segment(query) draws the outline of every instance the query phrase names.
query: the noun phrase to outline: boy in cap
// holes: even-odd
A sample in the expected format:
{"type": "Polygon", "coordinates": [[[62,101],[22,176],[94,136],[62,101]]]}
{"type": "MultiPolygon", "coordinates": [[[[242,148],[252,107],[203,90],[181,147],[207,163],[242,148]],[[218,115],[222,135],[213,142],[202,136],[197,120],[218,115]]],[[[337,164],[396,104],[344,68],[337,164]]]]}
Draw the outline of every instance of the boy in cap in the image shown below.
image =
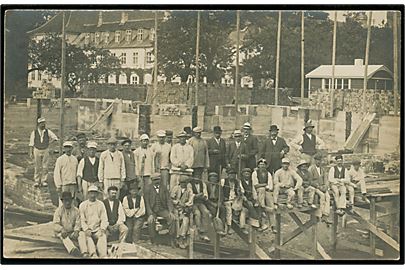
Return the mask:
{"type": "Polygon", "coordinates": [[[170,157],[171,145],[166,142],[166,134],[164,130],[160,130],[156,133],[158,140],[158,141],[153,144],[152,143],[151,149],[153,153],[154,157],[153,157],[155,173],[160,173],[162,178],[161,177],[162,185],[169,186],[170,173],[169,175],[170,167],[170,157]]]}
{"type": "Polygon", "coordinates": [[[222,130],[220,126],[214,126],[213,129],[213,137],[208,140],[207,143],[209,158],[209,172],[216,172],[220,177],[222,172],[221,170],[226,167],[227,163],[226,158],[226,145],[225,140],[221,138],[222,132],[222,130]]]}
{"type": "Polygon", "coordinates": [[[200,238],[205,241],[210,241],[207,235],[208,229],[210,222],[210,213],[206,205],[208,201],[208,190],[207,186],[202,179],[192,177],[190,183],[191,189],[193,192],[193,210],[194,220],[199,233],[200,238]]]}
{"type": "Polygon", "coordinates": [[[80,134],[76,135],[77,145],[73,150],[72,153],[78,160],[78,162],[80,162],[82,158],[86,156],[87,152],[87,138],[85,134],[83,133],[78,133],[80,134]]]}
{"type": "Polygon", "coordinates": [[[238,175],[240,175],[242,169],[246,167],[246,163],[248,155],[247,156],[247,151],[246,146],[242,140],[242,134],[240,130],[234,130],[233,135],[234,141],[230,143],[226,152],[227,156],[228,168],[233,168],[231,169],[236,170],[238,175]]]}
{"type": "Polygon", "coordinates": [[[136,173],[137,177],[140,181],[141,188],[144,190],[146,186],[151,184],[151,180],[150,178],[154,171],[153,157],[154,155],[152,150],[149,146],[149,136],[146,134],[142,134],[140,137],[140,145],[135,151],[134,149],[135,165],[136,173]]]}
{"type": "Polygon", "coordinates": [[[297,166],[297,171],[298,175],[302,178],[303,182],[302,187],[303,188],[298,190],[298,203],[301,207],[303,203],[305,207],[306,206],[308,206],[308,203],[312,209],[317,209],[317,207],[314,203],[314,201],[316,190],[312,183],[312,176],[308,169],[309,168],[309,164],[306,160],[302,159],[297,166]],[[303,194],[304,192],[308,192],[308,201],[304,201],[303,198],[303,194]]]}
{"type": "Polygon", "coordinates": [[[210,164],[207,144],[205,140],[201,138],[202,128],[196,126],[193,130],[193,136],[189,141],[188,143],[193,147],[193,153],[194,155],[192,168],[193,170],[193,177],[201,178],[204,171],[208,169],[210,164]]]}
{"type": "Polygon", "coordinates": [[[99,182],[98,176],[99,158],[95,156],[97,149],[97,142],[88,142],[87,147],[87,153],[85,157],[81,159],[78,165],[77,172],[77,180],[79,191],[81,191],[83,195],[84,199],[87,199],[88,187],[91,185],[97,185],[99,182]]]}
{"type": "Polygon", "coordinates": [[[367,202],[365,203],[370,203],[370,202],[367,197],[367,192],[365,180],[365,174],[363,168],[361,168],[361,161],[359,160],[354,160],[352,165],[349,171],[348,170],[348,175],[350,182],[351,183],[346,184],[347,191],[349,192],[349,203],[350,205],[354,205],[354,201],[355,189],[360,189],[362,196],[363,201],[367,202]]]}
{"type": "Polygon", "coordinates": [[[128,139],[123,140],[121,144],[122,144],[123,148],[122,152],[124,159],[126,175],[125,179],[123,183],[123,186],[120,192],[120,200],[121,200],[126,196],[128,195],[129,191],[129,186],[132,184],[137,182],[137,179],[135,169],[135,159],[134,154],[131,147],[132,145],[132,140],[128,139]]]}
{"type": "Polygon", "coordinates": [[[246,167],[250,168],[253,171],[255,168],[257,163],[256,162],[256,156],[259,152],[258,147],[258,140],[256,136],[252,135],[252,128],[250,123],[246,122],[243,126],[244,133],[243,140],[247,150],[246,167]]]}
{"type": "Polygon", "coordinates": [[[59,196],[61,196],[61,193],[65,191],[69,191],[75,199],[78,192],[78,187],[76,177],[78,162],[76,158],[72,154],[73,144],[69,141],[63,143],[64,154],[57,158],[55,165],[54,172],[54,182],[59,196]]]}
{"type": "Polygon", "coordinates": [[[72,206],[73,199],[71,193],[67,191],[62,192],[61,199],[63,204],[58,207],[55,212],[53,218],[54,229],[55,235],[61,239],[64,245],[68,251],[72,254],[77,253],[77,242],[83,257],[88,257],[87,245],[85,235],[81,228],[80,214],[78,208],[72,206]]]}
{"type": "Polygon", "coordinates": [[[123,207],[121,203],[118,199],[117,194],[119,189],[115,186],[109,186],[108,189],[108,197],[103,202],[106,209],[109,224],[107,227],[107,239],[110,235],[114,237],[118,232],[119,238],[119,242],[123,244],[126,239],[128,231],[128,227],[124,224],[126,216],[123,207]]]}
{"type": "Polygon", "coordinates": [[[30,136],[29,147],[29,157],[34,160],[35,167],[34,178],[35,183],[33,187],[47,186],[48,171],[49,153],[49,145],[54,141],[58,141],[58,137],[50,130],[46,128],[46,122],[45,118],[40,117],[37,121],[37,128],[32,132],[30,136]]]}
{"type": "Polygon", "coordinates": [[[88,251],[90,257],[95,258],[99,257],[103,258],[107,257],[107,238],[106,231],[109,224],[106,209],[102,201],[98,200],[97,199],[99,191],[97,186],[90,186],[88,189],[88,199],[82,202],[79,207],[80,217],[82,229],[85,232],[88,251]],[[97,250],[95,249],[97,244],[97,250]]]}
{"type": "Polygon", "coordinates": [[[174,145],[171,149],[170,158],[171,162],[171,166],[170,175],[171,173],[169,189],[171,190],[178,185],[182,174],[186,174],[188,172],[192,172],[191,168],[193,164],[194,156],[194,151],[192,146],[186,143],[187,134],[183,130],[177,135],[179,142],[174,145]]]}
{"type": "Polygon", "coordinates": [[[303,127],[304,132],[303,134],[299,134],[296,138],[291,141],[291,143],[297,150],[303,154],[303,158],[306,159],[311,159],[311,164],[312,162],[312,158],[316,153],[318,150],[325,149],[326,145],[322,139],[313,134],[313,130],[315,126],[312,122],[312,120],[308,120],[305,124],[304,129],[303,127]]]}
{"type": "Polygon", "coordinates": [[[289,151],[289,147],[283,138],[278,136],[279,129],[278,129],[277,125],[271,125],[269,130],[270,134],[270,137],[266,139],[263,145],[261,150],[260,157],[266,159],[267,163],[267,169],[272,175],[276,171],[281,168],[281,161],[289,151]]]}
{"type": "Polygon", "coordinates": [[[126,176],[125,161],[122,153],[116,149],[117,140],[112,137],[107,140],[108,149],[101,153],[99,161],[99,165],[98,174],[99,182],[103,185],[104,189],[104,197],[108,197],[108,187],[113,186],[121,187],[123,181],[125,180],[126,176]]]}
{"type": "Polygon", "coordinates": [[[279,194],[287,194],[287,205],[286,203],[288,209],[292,209],[293,207],[292,203],[295,196],[295,191],[301,192],[303,179],[296,173],[296,171],[290,168],[290,160],[286,158],[282,158],[282,168],[276,171],[274,175],[274,196],[275,208],[279,207],[278,206],[278,200],[279,194]]]}
{"type": "Polygon", "coordinates": [[[242,229],[244,234],[248,234],[246,226],[246,219],[249,218],[251,226],[258,228],[260,227],[260,221],[261,211],[259,208],[259,204],[257,200],[257,194],[252,181],[252,170],[249,168],[243,168],[241,174],[241,187],[243,195],[243,208],[248,209],[241,212],[240,215],[240,226],[242,229]]]}
{"type": "Polygon", "coordinates": [[[347,193],[346,184],[350,183],[349,175],[346,169],[343,165],[343,159],[342,155],[338,155],[335,157],[336,165],[330,168],[329,173],[328,179],[329,181],[330,187],[333,193],[336,207],[337,208],[336,213],[340,215],[344,215],[344,210],[342,210],[346,208],[346,191],[347,193]]]}
{"type": "Polygon", "coordinates": [[[258,203],[262,210],[262,213],[267,216],[262,220],[262,224],[261,231],[265,231],[270,225],[272,230],[276,230],[272,222],[275,220],[274,211],[274,200],[272,192],[274,187],[273,182],[272,176],[267,170],[267,161],[264,159],[260,159],[258,162],[257,169],[254,170],[252,174],[252,183],[255,190],[257,194],[258,203]]]}
{"type": "Polygon", "coordinates": [[[141,232],[145,219],[146,210],[145,205],[144,198],[140,188],[136,183],[132,183],[129,188],[129,194],[123,198],[123,203],[122,203],[124,211],[126,215],[126,223],[128,230],[127,242],[132,243],[136,243],[139,241],[141,232]]]}
{"type": "Polygon", "coordinates": [[[193,210],[193,204],[194,196],[192,188],[187,178],[180,178],[180,185],[176,186],[171,192],[171,198],[174,206],[176,210],[176,215],[177,219],[176,220],[177,242],[180,248],[187,248],[187,243],[186,239],[190,224],[190,220],[191,214],[193,210]]]}

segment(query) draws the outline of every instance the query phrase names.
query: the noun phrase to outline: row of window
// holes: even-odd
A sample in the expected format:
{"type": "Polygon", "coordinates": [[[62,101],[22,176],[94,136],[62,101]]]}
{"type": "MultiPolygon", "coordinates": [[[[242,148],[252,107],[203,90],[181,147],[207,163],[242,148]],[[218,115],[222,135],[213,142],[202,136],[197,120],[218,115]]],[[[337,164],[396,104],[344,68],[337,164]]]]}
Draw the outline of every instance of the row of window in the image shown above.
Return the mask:
{"type": "MultiPolygon", "coordinates": [[[[350,87],[350,79],[345,79],[335,78],[334,89],[349,89],[350,87]]],[[[323,89],[332,89],[332,79],[323,79],[323,83],[324,85],[323,89]]]]}
{"type": "MultiPolygon", "coordinates": [[[[133,52],[132,57],[132,64],[134,65],[138,65],[139,63],[139,53],[137,52],[133,52]]],[[[127,59],[127,54],[125,53],[121,53],[120,57],[119,55],[120,62],[121,64],[126,65],[127,63],[130,64],[129,60],[128,62],[127,59]]],[[[147,52],[146,55],[146,63],[148,63],[148,64],[153,62],[153,59],[152,52],[147,52]]],[[[117,56],[116,53],[112,53],[113,56],[117,56]]]]}
{"type": "MultiPolygon", "coordinates": [[[[88,44],[93,41],[97,44],[99,44],[103,42],[107,44],[109,43],[110,36],[110,32],[97,32],[93,35],[90,33],[86,33],[85,38],[85,44],[88,44]],[[94,40],[92,40],[92,39],[94,35],[94,40]]],[[[122,35],[125,35],[125,41],[128,42],[132,41],[133,37],[133,31],[130,29],[124,31],[120,30],[115,31],[115,35],[114,37],[115,43],[120,43],[122,39],[122,35]]],[[[136,33],[136,37],[137,41],[143,41],[145,37],[145,33],[144,29],[138,29],[136,33]]],[[[155,36],[155,29],[151,27],[149,37],[150,40],[154,40],[155,36]]]]}

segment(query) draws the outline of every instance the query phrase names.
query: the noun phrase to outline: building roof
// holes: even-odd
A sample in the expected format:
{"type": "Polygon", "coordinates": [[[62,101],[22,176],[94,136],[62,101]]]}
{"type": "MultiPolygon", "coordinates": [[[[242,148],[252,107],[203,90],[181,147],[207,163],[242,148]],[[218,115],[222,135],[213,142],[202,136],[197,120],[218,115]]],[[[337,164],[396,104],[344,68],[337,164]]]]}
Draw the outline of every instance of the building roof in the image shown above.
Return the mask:
{"type": "MultiPolygon", "coordinates": [[[[145,28],[153,28],[155,15],[154,11],[150,10],[129,10],[121,11],[117,10],[111,11],[98,11],[94,10],[90,11],[86,10],[75,10],[73,11],[65,11],[65,31],[68,33],[83,33],[109,31],[145,28]],[[121,23],[122,13],[125,11],[128,16],[125,23],[121,23]],[[98,25],[100,16],[102,14],[102,24],[98,25]]],[[[28,32],[31,35],[49,33],[60,33],[62,29],[63,12],[60,12],[44,24],[37,28],[28,32]]],[[[164,18],[164,12],[158,12],[158,19],[161,20],[164,18]]]]}
{"type": "MultiPolygon", "coordinates": [[[[334,73],[335,78],[364,78],[364,74],[365,66],[363,65],[335,65],[335,75],[334,73]]],[[[332,65],[321,65],[304,76],[307,78],[332,78],[332,65]]],[[[368,65],[367,71],[367,75],[368,79],[372,77],[376,72],[381,71],[385,71],[392,76],[391,71],[383,65],[368,65]]]]}

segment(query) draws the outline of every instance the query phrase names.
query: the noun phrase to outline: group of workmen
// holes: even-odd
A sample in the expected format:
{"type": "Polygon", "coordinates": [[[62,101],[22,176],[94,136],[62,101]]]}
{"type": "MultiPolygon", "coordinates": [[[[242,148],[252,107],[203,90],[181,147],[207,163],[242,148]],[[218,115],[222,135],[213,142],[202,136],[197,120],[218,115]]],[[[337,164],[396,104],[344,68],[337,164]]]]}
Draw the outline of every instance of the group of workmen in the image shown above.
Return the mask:
{"type": "MultiPolygon", "coordinates": [[[[190,228],[196,228],[196,233],[201,240],[209,242],[208,230],[211,225],[222,236],[234,233],[231,228],[234,221],[243,233],[248,234],[248,226],[277,233],[273,223],[275,213],[282,204],[288,209],[308,207],[313,208],[318,219],[329,225],[330,199],[329,190],[333,195],[337,214],[344,215],[344,209],[353,207],[355,189],[360,189],[364,201],[368,202],[363,170],[359,160],[354,161],[350,169],[345,168],[341,154],[335,157],[336,165],[330,168],[329,173],[325,172],[325,156],[321,150],[325,149],[325,143],[313,133],[315,127],[310,119],[305,124],[304,131],[291,141],[290,145],[300,151],[302,159],[294,169],[287,158],[290,148],[284,139],[278,135],[279,129],[275,124],[269,127],[270,136],[259,146],[258,138],[252,134],[251,124],[247,122],[232,134],[233,139],[228,143],[221,137],[222,131],[220,126],[213,127],[213,135],[208,141],[201,137],[202,127],[186,127],[177,134],[177,142],[173,143],[173,132],[169,130],[156,131],[157,142],[150,143],[150,135],[142,134],[139,138],[140,144],[133,152],[131,139],[121,139],[122,151],[117,150],[118,140],[112,137],[107,142],[108,149],[98,154],[98,143],[88,140],[84,133],[76,135],[77,146],[71,140],[63,143],[64,152],[56,161],[53,178],[61,202],[54,215],[55,231],[67,248],[78,244],[83,257],[107,257],[107,240],[117,238],[120,243],[137,243],[141,237],[141,229],[147,223],[151,243],[157,243],[159,232],[167,230],[171,245],[183,248],[187,248],[190,228]]],[[[51,142],[59,139],[48,129],[44,118],[39,118],[37,128],[32,132],[30,140],[30,155],[35,159],[35,187],[47,186],[48,149],[51,142]]]]}

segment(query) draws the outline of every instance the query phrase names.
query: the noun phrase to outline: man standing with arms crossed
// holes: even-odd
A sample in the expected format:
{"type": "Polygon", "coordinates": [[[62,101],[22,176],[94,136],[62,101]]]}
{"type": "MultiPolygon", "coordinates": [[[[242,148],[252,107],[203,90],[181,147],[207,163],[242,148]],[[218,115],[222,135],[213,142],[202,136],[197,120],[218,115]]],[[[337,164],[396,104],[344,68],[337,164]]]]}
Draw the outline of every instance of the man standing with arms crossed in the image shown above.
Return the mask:
{"type": "Polygon", "coordinates": [[[170,168],[170,157],[171,145],[166,142],[166,134],[164,130],[159,130],[157,133],[158,140],[159,141],[154,143],[151,147],[154,157],[153,159],[155,172],[161,174],[161,184],[166,186],[167,188],[169,184],[170,174],[169,175],[170,168]]]}
{"type": "Polygon", "coordinates": [[[209,164],[209,159],[207,143],[201,138],[202,128],[196,126],[193,130],[193,137],[189,140],[189,144],[193,147],[194,158],[192,167],[193,171],[193,177],[200,178],[201,180],[203,172],[208,169],[210,162],[209,164]]]}
{"type": "Polygon", "coordinates": [[[141,145],[134,151],[135,165],[136,174],[139,184],[143,192],[147,186],[151,184],[151,176],[154,170],[153,167],[153,153],[149,145],[149,136],[146,134],[142,134],[140,137],[140,141],[141,145]]]}
{"type": "Polygon", "coordinates": [[[182,131],[178,134],[179,142],[172,147],[170,157],[172,167],[170,173],[171,173],[169,189],[171,191],[175,186],[179,185],[180,181],[180,177],[188,172],[191,174],[192,171],[191,166],[193,165],[194,155],[193,151],[194,151],[192,146],[186,143],[187,136],[186,132],[182,131]]]}

